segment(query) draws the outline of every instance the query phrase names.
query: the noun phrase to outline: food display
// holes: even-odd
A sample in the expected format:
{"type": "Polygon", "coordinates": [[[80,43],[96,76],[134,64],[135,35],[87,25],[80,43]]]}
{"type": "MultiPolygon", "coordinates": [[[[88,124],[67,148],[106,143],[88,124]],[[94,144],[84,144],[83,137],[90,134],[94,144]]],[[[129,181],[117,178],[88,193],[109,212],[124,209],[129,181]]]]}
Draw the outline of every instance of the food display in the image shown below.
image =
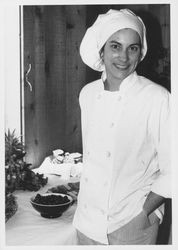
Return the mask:
{"type": "Polygon", "coordinates": [[[80,182],[70,182],[68,183],[63,185],[59,185],[51,188],[47,190],[49,191],[46,192],[51,193],[61,193],[70,195],[73,199],[75,201],[77,201],[77,197],[79,192],[80,184],[80,182]]]}
{"type": "Polygon", "coordinates": [[[51,174],[56,175],[60,175],[62,180],[69,180],[71,177],[76,178],[80,178],[83,169],[82,154],[75,152],[77,153],[71,153],[63,151],[65,150],[59,149],[55,149],[57,150],[54,150],[52,155],[46,157],[42,163],[38,168],[32,170],[36,173],[47,175],[51,174]]]}
{"type": "Polygon", "coordinates": [[[78,153],[79,152],[74,153],[64,152],[65,151],[61,149],[57,149],[53,151],[52,160],[52,161],[54,164],[58,163],[56,164],[70,163],[75,164],[79,162],[82,162],[82,154],[78,153]]]}
{"type": "Polygon", "coordinates": [[[73,203],[73,199],[71,196],[63,194],[57,193],[45,193],[43,194],[37,193],[35,196],[31,197],[30,202],[34,209],[39,212],[42,217],[49,218],[56,218],[61,216],[73,203]]]}
{"type": "Polygon", "coordinates": [[[56,195],[53,194],[49,195],[42,195],[38,193],[35,197],[33,201],[35,203],[46,205],[54,205],[63,204],[71,201],[69,199],[68,196],[56,195]]]}

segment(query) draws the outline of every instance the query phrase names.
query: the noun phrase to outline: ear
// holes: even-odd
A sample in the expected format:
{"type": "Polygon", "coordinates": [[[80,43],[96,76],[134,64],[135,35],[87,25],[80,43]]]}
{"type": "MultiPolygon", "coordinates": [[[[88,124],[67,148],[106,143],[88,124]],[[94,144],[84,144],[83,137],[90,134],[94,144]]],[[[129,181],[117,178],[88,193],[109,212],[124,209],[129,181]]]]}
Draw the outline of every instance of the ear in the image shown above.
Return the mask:
{"type": "Polygon", "coordinates": [[[141,51],[139,56],[138,63],[138,65],[141,61],[142,55],[142,51],[141,51]]]}
{"type": "Polygon", "coordinates": [[[103,61],[104,54],[103,49],[100,53],[100,56],[103,61]]]}
{"type": "Polygon", "coordinates": [[[102,48],[101,48],[99,53],[101,58],[102,61],[104,57],[104,51],[105,43],[102,48]]]}

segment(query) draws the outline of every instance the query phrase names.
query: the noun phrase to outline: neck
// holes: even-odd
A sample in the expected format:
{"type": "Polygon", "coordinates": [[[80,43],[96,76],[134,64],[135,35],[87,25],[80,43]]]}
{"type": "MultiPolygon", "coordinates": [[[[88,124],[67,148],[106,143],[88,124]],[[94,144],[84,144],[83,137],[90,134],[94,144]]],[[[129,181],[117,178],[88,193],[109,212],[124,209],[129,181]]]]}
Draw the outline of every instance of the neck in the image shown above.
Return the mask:
{"type": "Polygon", "coordinates": [[[107,78],[104,82],[104,89],[110,91],[119,91],[122,80],[114,79],[107,78]]]}

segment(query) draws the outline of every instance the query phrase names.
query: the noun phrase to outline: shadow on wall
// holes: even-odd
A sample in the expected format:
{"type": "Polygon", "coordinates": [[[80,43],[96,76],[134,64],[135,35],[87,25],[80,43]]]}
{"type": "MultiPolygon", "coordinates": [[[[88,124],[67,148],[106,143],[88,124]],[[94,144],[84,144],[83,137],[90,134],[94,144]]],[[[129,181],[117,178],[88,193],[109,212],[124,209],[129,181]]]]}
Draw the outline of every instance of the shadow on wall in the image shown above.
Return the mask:
{"type": "Polygon", "coordinates": [[[163,47],[162,34],[160,23],[159,24],[158,19],[149,12],[143,11],[138,11],[137,14],[141,17],[145,24],[147,31],[147,36],[148,52],[144,60],[140,64],[137,69],[138,74],[140,74],[161,85],[168,89],[169,91],[171,90],[170,79],[170,53],[169,48],[167,49],[163,47]]]}

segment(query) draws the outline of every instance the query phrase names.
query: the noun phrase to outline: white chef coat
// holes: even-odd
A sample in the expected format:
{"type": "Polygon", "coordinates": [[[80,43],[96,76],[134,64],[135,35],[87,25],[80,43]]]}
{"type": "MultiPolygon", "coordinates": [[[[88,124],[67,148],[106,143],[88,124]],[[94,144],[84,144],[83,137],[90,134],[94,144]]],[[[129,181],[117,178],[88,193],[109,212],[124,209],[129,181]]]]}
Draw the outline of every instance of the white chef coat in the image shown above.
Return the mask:
{"type": "Polygon", "coordinates": [[[82,89],[79,99],[81,108],[82,124],[83,146],[83,170],[80,183],[80,190],[78,198],[78,204],[74,218],[73,224],[77,229],[90,238],[105,244],[108,244],[107,234],[113,232],[127,223],[142,211],[143,204],[149,192],[152,191],[166,198],[171,197],[170,165],[170,130],[169,126],[170,102],[170,95],[167,90],[144,77],[138,75],[134,72],[121,82],[119,91],[112,92],[104,90],[104,85],[101,79],[88,84],[82,89]]]}

